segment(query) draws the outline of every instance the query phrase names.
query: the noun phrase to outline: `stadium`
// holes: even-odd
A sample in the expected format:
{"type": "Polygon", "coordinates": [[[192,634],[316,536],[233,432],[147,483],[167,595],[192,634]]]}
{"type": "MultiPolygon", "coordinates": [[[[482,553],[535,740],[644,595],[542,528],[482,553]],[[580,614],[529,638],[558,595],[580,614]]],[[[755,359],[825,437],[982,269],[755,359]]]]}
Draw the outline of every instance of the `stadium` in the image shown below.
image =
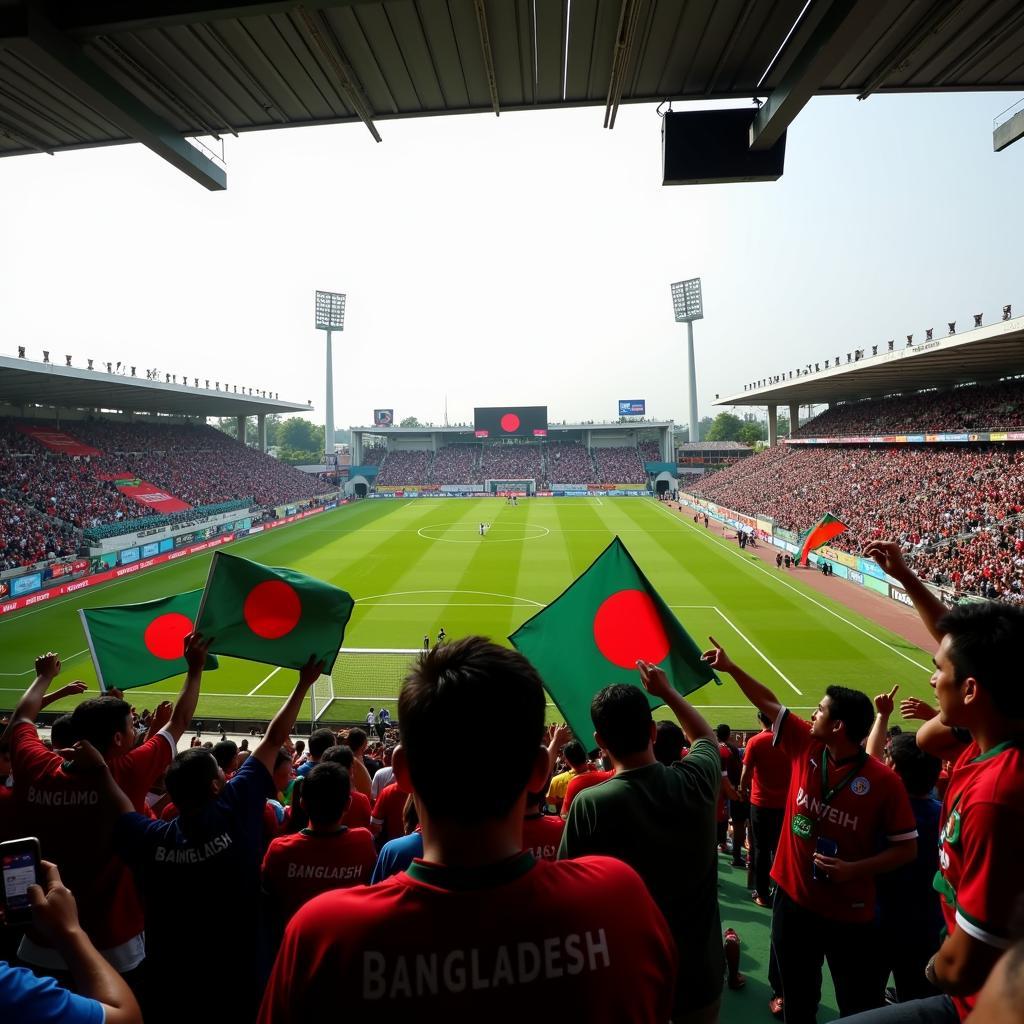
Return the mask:
{"type": "MultiPolygon", "coordinates": [[[[942,290],[913,272],[897,206],[919,196],[886,195],[888,246],[851,174],[834,195],[827,170],[796,199],[737,229],[785,170],[788,131],[816,97],[1007,92],[1024,86],[1024,16],[1007,2],[901,3],[427,0],[42,5],[0,4],[0,154],[11,164],[57,155],[23,205],[40,223],[9,246],[12,281],[45,279],[54,234],[52,307],[0,343],[0,1019],[169,1024],[189,1016],[277,1024],[343,1011],[377,1020],[725,1024],[753,1021],[950,1024],[1023,1021],[1024,707],[1012,668],[1024,641],[1024,323],[1017,296],[967,295],[985,275],[974,267],[952,300],[984,311],[886,338],[870,308],[822,321],[821,280],[843,304],[856,290],[827,269],[849,248],[869,284],[900,270],[900,317],[942,290]],[[497,149],[479,125],[603,107],[605,130],[643,104],[659,117],[658,184],[703,197],[649,223],[627,167],[599,148],[592,167],[566,169],[556,120],[520,153],[497,149]],[[734,287],[710,352],[716,417],[699,420],[694,325],[705,318],[701,277],[671,284],[673,330],[687,323],[687,364],[650,329],[652,300],[629,264],[647,265],[666,238],[734,287]],[[350,150],[314,171],[284,128],[369,134],[408,119],[421,126],[361,179],[350,150]],[[267,203],[250,181],[196,219],[174,186],[226,191],[226,139],[278,135],[260,172],[287,200],[267,203]],[[67,229],[45,208],[64,165],[114,167],[127,169],[120,233],[86,177],[73,196],[83,216],[67,229]],[[348,293],[316,291],[310,324],[295,318],[295,283],[324,266],[382,292],[345,325],[348,293]],[[449,115],[474,115],[443,160],[425,141],[449,115]],[[177,178],[155,203],[133,153],[177,178]],[[311,328],[326,335],[325,373],[302,361],[311,328]],[[793,232],[805,281],[787,282],[783,238],[793,232]],[[137,274],[163,246],[172,254],[144,295],[137,274]],[[97,301],[76,306],[64,249],[97,301]],[[203,325],[202,292],[231,317],[203,325]],[[735,191],[735,211],[711,203],[720,185],[735,191]],[[166,318],[172,331],[123,339],[166,318]],[[589,340],[602,319],[614,341],[589,340]]],[[[789,160],[828,164],[849,142],[831,129],[791,145],[789,160]]],[[[921,183],[917,225],[955,216],[964,199],[921,183]]],[[[995,154],[1024,137],[1019,101],[991,124],[995,154]]],[[[1019,186],[977,182],[1012,229],[1019,186]]],[[[893,159],[903,136],[879,134],[856,157],[893,159]]],[[[945,258],[970,263],[967,244],[945,258]]]]}

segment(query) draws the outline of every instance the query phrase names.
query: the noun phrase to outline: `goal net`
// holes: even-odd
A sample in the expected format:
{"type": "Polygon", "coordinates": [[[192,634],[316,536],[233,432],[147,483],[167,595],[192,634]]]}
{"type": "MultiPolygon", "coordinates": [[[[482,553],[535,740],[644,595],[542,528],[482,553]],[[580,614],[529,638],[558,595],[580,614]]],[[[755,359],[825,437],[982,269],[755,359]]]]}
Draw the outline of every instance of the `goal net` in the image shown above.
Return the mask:
{"type": "Polygon", "coordinates": [[[381,649],[345,648],[340,651],[331,674],[321,676],[310,691],[311,719],[314,727],[319,723],[363,723],[371,705],[378,713],[382,706],[388,708],[394,721],[397,717],[397,698],[402,682],[422,650],[417,648],[407,649],[381,649]]]}

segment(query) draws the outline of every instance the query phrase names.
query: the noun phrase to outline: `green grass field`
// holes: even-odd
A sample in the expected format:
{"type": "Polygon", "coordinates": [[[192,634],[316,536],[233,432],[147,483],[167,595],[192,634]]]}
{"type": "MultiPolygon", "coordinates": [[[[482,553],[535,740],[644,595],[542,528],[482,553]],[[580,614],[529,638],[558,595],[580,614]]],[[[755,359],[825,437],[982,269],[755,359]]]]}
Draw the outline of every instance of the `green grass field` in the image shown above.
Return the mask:
{"type": "MultiPolygon", "coordinates": [[[[475,632],[502,640],[566,587],[617,533],[691,635],[702,645],[710,633],[742,664],[800,713],[810,713],[827,684],[839,681],[873,694],[899,681],[902,695],[929,697],[930,654],[802,585],[797,574],[781,575],[710,531],[679,518],[652,499],[533,499],[511,508],[499,499],[427,499],[363,502],[236,543],[229,550],[267,564],[293,567],[346,588],[358,600],[345,640],[345,648],[417,648],[442,625],[450,638],[475,632]],[[484,538],[477,531],[482,519],[493,524],[484,538]]],[[[211,555],[203,554],[0,618],[0,708],[11,709],[31,677],[34,656],[49,649],[58,650],[66,664],[59,683],[81,678],[95,687],[95,676],[77,613],[80,607],[138,602],[203,586],[211,555]]],[[[294,672],[225,657],[219,670],[206,674],[198,714],[205,720],[271,717],[294,682],[294,672]]],[[[332,720],[362,720],[368,704],[394,698],[399,672],[395,659],[362,658],[340,658],[333,680],[338,698],[327,717],[332,720]]],[[[750,729],[754,714],[730,680],[721,686],[709,685],[694,695],[711,719],[750,729]]],[[[178,693],[180,678],[132,691],[136,706],[151,706],[178,693]]]]}

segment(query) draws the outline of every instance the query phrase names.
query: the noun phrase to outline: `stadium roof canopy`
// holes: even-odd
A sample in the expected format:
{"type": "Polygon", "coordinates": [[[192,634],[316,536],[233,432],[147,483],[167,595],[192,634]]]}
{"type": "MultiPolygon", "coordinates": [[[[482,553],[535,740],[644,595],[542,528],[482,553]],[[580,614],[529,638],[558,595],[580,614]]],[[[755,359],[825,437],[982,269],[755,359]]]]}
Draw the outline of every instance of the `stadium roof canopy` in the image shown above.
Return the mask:
{"type": "MultiPolygon", "coordinates": [[[[721,397],[714,404],[720,406],[768,406],[846,402],[934,388],[948,388],[958,384],[992,381],[1024,373],[1024,317],[1017,317],[963,333],[883,351],[878,354],[825,368],[825,358],[813,365],[810,373],[805,369],[790,371],[775,383],[750,387],[738,393],[721,397]]],[[[830,349],[829,362],[836,358],[830,349]]]]}
{"type": "Polygon", "coordinates": [[[45,5],[39,0],[0,0],[0,156],[140,142],[211,190],[226,187],[226,169],[185,137],[220,137],[265,128],[361,121],[379,141],[378,122],[391,118],[586,105],[605,106],[605,125],[613,126],[619,103],[768,97],[752,127],[752,148],[770,148],[813,95],[952,90],[1007,90],[1024,88],[1024,14],[1017,0],[616,0],[316,0],[303,3],[226,0],[87,0],[45,5]]]}
{"type": "Polygon", "coordinates": [[[312,410],[308,404],[265,398],[259,396],[150,380],[99,371],[34,362],[19,358],[0,356],[0,403],[12,406],[38,405],[66,409],[96,409],[158,413],[185,416],[244,416],[264,414],[282,414],[312,410]]]}

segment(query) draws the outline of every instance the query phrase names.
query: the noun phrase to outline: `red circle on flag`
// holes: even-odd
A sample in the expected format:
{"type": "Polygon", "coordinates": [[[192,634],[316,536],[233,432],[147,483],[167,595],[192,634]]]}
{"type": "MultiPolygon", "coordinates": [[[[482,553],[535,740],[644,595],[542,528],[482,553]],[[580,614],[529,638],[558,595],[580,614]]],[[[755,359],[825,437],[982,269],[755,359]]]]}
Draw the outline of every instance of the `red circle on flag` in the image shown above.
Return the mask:
{"type": "Polygon", "coordinates": [[[159,616],[150,622],[144,631],[143,640],[146,649],[155,657],[166,660],[173,660],[183,658],[185,637],[193,631],[193,622],[185,615],[174,611],[159,616]]]}
{"type": "Polygon", "coordinates": [[[257,635],[266,639],[277,639],[291,632],[301,619],[301,602],[295,589],[287,583],[279,580],[269,580],[258,584],[250,591],[244,602],[243,613],[246,624],[257,635]]]}
{"type": "Polygon", "coordinates": [[[669,653],[669,642],[653,600],[641,590],[622,590],[608,597],[600,606],[594,618],[593,626],[595,642],[604,657],[617,666],[627,669],[634,669],[638,659],[658,665],[669,653]]]}
{"type": "Polygon", "coordinates": [[[521,420],[517,414],[509,412],[501,416],[500,425],[503,431],[510,433],[514,432],[519,429],[521,420]]]}

